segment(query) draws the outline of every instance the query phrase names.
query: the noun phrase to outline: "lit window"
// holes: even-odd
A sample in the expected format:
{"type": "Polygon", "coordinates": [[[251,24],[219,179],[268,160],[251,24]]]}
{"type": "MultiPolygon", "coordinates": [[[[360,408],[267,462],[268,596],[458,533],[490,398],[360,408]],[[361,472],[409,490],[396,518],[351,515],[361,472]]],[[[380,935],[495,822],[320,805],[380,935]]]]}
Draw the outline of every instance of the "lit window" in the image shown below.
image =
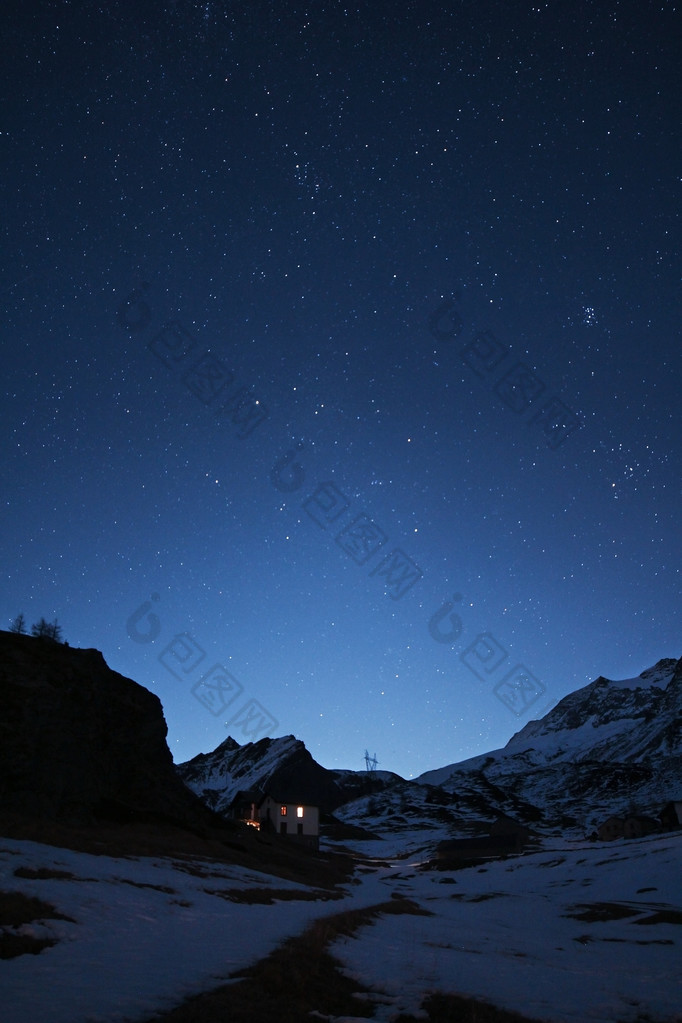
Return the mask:
{"type": "Polygon", "coordinates": [[[283,817],[287,815],[287,807],[286,805],[282,805],[280,811],[281,816],[283,816],[283,817]]]}
{"type": "Polygon", "coordinates": [[[298,806],[297,809],[297,817],[302,819],[304,810],[303,806],[298,806]]]}

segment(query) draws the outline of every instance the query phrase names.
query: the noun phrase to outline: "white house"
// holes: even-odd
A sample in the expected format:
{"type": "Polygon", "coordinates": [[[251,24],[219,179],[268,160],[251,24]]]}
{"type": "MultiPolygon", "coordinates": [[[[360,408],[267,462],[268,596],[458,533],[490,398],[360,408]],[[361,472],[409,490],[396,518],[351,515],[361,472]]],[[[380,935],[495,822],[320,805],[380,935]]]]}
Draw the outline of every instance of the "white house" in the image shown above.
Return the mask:
{"type": "Polygon", "coordinates": [[[282,835],[300,842],[316,849],[319,848],[319,806],[293,799],[291,793],[279,793],[280,798],[275,798],[272,794],[249,791],[237,794],[231,806],[232,815],[238,819],[261,830],[282,835]]]}
{"type": "Polygon", "coordinates": [[[313,805],[274,799],[271,795],[266,794],[259,805],[259,815],[261,828],[274,829],[278,833],[301,841],[315,848],[319,848],[319,808],[313,805]]]}

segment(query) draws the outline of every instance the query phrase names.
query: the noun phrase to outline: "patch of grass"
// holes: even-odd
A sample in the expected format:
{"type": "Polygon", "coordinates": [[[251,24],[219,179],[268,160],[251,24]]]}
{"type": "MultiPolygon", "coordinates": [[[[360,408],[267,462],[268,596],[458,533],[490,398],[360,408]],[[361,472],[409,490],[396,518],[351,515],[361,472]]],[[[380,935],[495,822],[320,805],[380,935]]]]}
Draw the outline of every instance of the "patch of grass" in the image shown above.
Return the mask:
{"type": "Polygon", "coordinates": [[[359,928],[371,924],[378,916],[386,914],[408,914],[431,915],[412,901],[402,898],[367,908],[347,911],[317,919],[302,935],[290,939],[262,961],[236,975],[230,984],[188,1000],[176,1009],[152,1019],[166,1023],[264,1023],[310,1023],[310,1013],[316,1012],[325,1016],[349,1016],[371,1018],[374,1008],[357,997],[363,990],[360,984],[343,974],[336,959],[327,950],[328,946],[340,936],[350,936],[359,928]]]}
{"type": "Polygon", "coordinates": [[[159,885],[151,883],[140,882],[125,878],[116,878],[115,880],[119,883],[124,883],[137,888],[155,890],[167,894],[176,894],[176,890],[171,887],[164,885],[159,885]]]}
{"type": "Polygon", "coordinates": [[[639,940],[632,941],[621,937],[605,937],[600,939],[598,939],[606,943],[618,943],[625,944],[648,945],[673,945],[676,943],[671,939],[665,939],[639,940]]]}
{"type": "Polygon", "coordinates": [[[43,949],[51,947],[56,944],[56,939],[40,938],[32,936],[7,932],[9,933],[0,933],[0,960],[12,959],[27,954],[39,954],[43,949]]]}
{"type": "Polygon", "coordinates": [[[501,892],[486,892],[473,896],[467,897],[466,901],[474,903],[481,902],[500,897],[505,897],[509,893],[501,892]]]}
{"type": "Polygon", "coordinates": [[[58,912],[53,906],[39,898],[27,896],[20,892],[0,891],[0,926],[18,926],[24,923],[29,923],[35,920],[49,918],[73,921],[68,917],[58,912]]]}
{"type": "MultiPolygon", "coordinates": [[[[0,891],[0,928],[15,928],[38,920],[55,919],[74,921],[70,918],[60,913],[51,905],[38,898],[27,896],[20,892],[0,891]]],[[[37,954],[45,948],[54,945],[57,941],[47,938],[40,938],[26,934],[18,934],[9,930],[0,930],[0,959],[10,959],[25,954],[37,954]]]]}
{"type": "Polygon", "coordinates": [[[14,872],[14,876],[26,879],[41,880],[57,879],[62,880],[72,880],[76,877],[69,871],[43,867],[38,868],[22,867],[17,867],[14,872]]]}
{"type": "Polygon", "coordinates": [[[279,835],[265,836],[251,828],[223,820],[220,827],[204,828],[199,832],[154,819],[125,822],[98,821],[87,824],[68,823],[64,821],[48,821],[32,816],[0,812],[0,831],[5,838],[23,839],[94,854],[129,858],[165,856],[177,860],[237,864],[297,883],[331,889],[350,882],[354,869],[353,858],[349,855],[310,850],[279,835]]]}
{"type": "Polygon", "coordinates": [[[658,1017],[654,1017],[646,1013],[638,1013],[635,1019],[621,1020],[616,1021],[616,1023],[666,1023],[658,1017]]]}
{"type": "MultiPolygon", "coordinates": [[[[421,1008],[427,1015],[428,1023],[533,1023],[531,1018],[466,997],[448,993],[432,993],[423,1002],[421,1008]]],[[[424,1016],[418,1018],[412,1015],[402,1014],[395,1018],[394,1023],[424,1023],[424,1016]]]]}
{"type": "Polygon", "coordinates": [[[623,919],[641,914],[642,909],[618,903],[602,902],[597,902],[586,904],[578,904],[573,908],[580,911],[563,914],[565,917],[586,922],[602,922],[623,919]]]}
{"type": "Polygon", "coordinates": [[[172,865],[174,870],[181,871],[195,877],[207,878],[212,876],[217,877],[224,876],[221,872],[209,869],[205,866],[197,862],[189,860],[187,861],[181,861],[173,860],[172,865]]]}
{"type": "Polygon", "coordinates": [[[664,923],[680,925],[682,922],[682,911],[670,908],[665,908],[655,912],[650,915],[632,922],[644,925],[664,923]]]}
{"type": "Polygon", "coordinates": [[[244,889],[207,889],[203,890],[208,894],[217,896],[236,903],[272,905],[276,901],[325,901],[344,897],[342,892],[332,892],[327,890],[258,888],[244,889]]]}

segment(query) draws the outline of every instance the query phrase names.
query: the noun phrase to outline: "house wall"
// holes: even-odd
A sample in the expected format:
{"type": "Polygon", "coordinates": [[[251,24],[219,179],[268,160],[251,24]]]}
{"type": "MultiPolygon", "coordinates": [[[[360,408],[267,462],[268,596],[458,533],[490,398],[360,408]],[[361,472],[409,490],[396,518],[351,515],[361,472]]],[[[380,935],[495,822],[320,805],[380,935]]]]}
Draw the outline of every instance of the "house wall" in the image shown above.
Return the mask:
{"type": "Polygon", "coordinates": [[[651,818],[635,815],[625,818],[611,817],[600,825],[597,831],[598,840],[608,841],[620,838],[629,838],[642,837],[655,833],[658,829],[658,823],[651,818]]]}
{"type": "Polygon", "coordinates": [[[624,818],[611,817],[600,825],[597,830],[597,836],[600,841],[609,841],[623,837],[624,831],[624,818]]]}
{"type": "Polygon", "coordinates": [[[624,838],[639,837],[644,837],[654,833],[659,830],[658,822],[652,819],[641,816],[636,816],[625,819],[624,823],[624,838]]]}
{"type": "Polygon", "coordinates": [[[290,803],[285,804],[275,801],[270,797],[266,798],[260,808],[261,820],[269,820],[277,833],[293,837],[314,836],[319,836],[319,807],[302,804],[290,803]],[[302,810],[302,816],[297,815],[300,806],[302,810]],[[286,813],[281,813],[284,806],[286,813]]]}
{"type": "Polygon", "coordinates": [[[660,817],[661,822],[663,827],[668,830],[676,829],[682,825],[682,801],[671,801],[663,807],[660,817]]]}

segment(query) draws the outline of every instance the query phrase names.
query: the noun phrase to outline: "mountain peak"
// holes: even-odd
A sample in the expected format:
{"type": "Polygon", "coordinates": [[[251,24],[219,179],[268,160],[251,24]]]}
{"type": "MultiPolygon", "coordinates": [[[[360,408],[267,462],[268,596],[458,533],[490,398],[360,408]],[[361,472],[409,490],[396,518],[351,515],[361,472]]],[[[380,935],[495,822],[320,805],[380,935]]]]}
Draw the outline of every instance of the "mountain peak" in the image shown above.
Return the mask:
{"type": "Polygon", "coordinates": [[[662,658],[653,666],[641,672],[637,677],[620,680],[612,680],[601,676],[590,685],[604,684],[621,689],[645,689],[654,686],[665,689],[679,671],[682,676],[682,659],[668,658],[662,658]]]}
{"type": "Polygon", "coordinates": [[[225,741],[211,753],[199,755],[186,763],[178,765],[177,770],[187,786],[217,812],[226,812],[238,791],[253,790],[281,799],[324,806],[336,805],[339,801],[339,790],[331,774],[314,760],[303,742],[292,735],[276,738],[267,737],[241,746],[231,739],[225,741]]]}
{"type": "Polygon", "coordinates": [[[556,821],[582,820],[593,811],[598,820],[610,805],[611,811],[632,804],[652,810],[669,800],[678,798],[682,787],[682,659],[664,658],[635,678],[613,681],[602,676],[564,698],[540,720],[530,721],[510,739],[504,748],[422,776],[419,781],[442,785],[449,790],[460,791],[475,775],[531,806],[551,808],[556,821]]]}
{"type": "Polygon", "coordinates": [[[622,718],[642,717],[650,714],[652,702],[657,703],[672,683],[682,680],[682,659],[664,658],[634,678],[615,680],[600,676],[592,682],[562,698],[542,719],[530,721],[510,739],[505,748],[515,747],[530,737],[554,731],[576,729],[589,722],[592,727],[622,718]]]}

